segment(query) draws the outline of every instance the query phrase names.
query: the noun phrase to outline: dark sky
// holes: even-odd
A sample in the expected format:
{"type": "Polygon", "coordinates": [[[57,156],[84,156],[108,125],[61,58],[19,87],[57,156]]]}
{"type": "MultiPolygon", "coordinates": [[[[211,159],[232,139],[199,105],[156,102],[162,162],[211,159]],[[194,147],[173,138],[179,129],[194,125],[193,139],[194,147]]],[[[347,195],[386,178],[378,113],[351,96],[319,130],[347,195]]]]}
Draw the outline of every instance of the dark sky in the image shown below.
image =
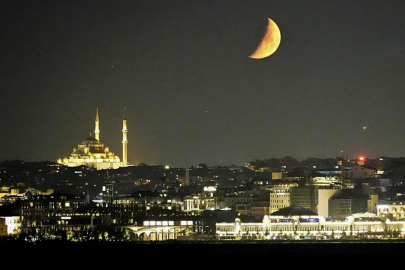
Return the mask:
{"type": "Polygon", "coordinates": [[[100,140],[122,157],[122,108],[127,107],[129,134],[129,159],[131,163],[164,164],[183,166],[204,162],[210,165],[239,165],[256,158],[292,156],[299,158],[316,157],[336,157],[342,149],[350,158],[363,154],[369,157],[405,155],[405,0],[362,1],[344,0],[301,1],[291,0],[226,0],[204,1],[195,0],[99,1],[4,1],[0,3],[0,160],[17,158],[29,161],[54,160],[64,156],[93,131],[96,106],[100,111],[100,140]],[[268,58],[257,60],[248,57],[256,48],[264,34],[269,16],[280,28],[282,37],[279,49],[268,58]]]}

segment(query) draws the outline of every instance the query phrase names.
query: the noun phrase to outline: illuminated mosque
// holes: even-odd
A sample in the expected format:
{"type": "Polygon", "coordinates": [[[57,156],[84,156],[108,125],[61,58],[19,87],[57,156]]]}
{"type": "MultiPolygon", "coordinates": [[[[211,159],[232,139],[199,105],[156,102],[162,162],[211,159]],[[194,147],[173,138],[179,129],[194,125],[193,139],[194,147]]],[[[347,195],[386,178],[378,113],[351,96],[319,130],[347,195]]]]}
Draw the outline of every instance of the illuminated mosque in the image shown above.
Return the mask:
{"type": "Polygon", "coordinates": [[[70,167],[74,167],[84,165],[98,170],[105,169],[115,169],[120,167],[124,167],[128,166],[127,157],[127,146],[128,142],[127,137],[127,122],[124,108],[123,127],[122,131],[123,135],[122,143],[123,147],[122,162],[117,155],[110,151],[109,147],[105,146],[100,140],[99,118],[98,109],[96,111],[94,137],[91,136],[82,141],[77,147],[73,149],[72,153],[62,159],[60,157],[57,161],[58,164],[64,165],[70,167]]]}

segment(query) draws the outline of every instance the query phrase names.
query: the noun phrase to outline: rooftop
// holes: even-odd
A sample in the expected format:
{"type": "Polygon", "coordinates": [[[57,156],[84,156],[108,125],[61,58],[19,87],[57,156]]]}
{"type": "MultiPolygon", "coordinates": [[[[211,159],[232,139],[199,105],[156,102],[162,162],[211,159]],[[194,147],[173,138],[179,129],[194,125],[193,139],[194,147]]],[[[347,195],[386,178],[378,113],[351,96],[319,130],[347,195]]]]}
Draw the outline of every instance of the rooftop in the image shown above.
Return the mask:
{"type": "Polygon", "coordinates": [[[273,213],[269,215],[272,216],[281,216],[285,217],[298,216],[317,216],[319,215],[315,212],[305,208],[298,206],[289,206],[291,207],[287,207],[273,213]]]}

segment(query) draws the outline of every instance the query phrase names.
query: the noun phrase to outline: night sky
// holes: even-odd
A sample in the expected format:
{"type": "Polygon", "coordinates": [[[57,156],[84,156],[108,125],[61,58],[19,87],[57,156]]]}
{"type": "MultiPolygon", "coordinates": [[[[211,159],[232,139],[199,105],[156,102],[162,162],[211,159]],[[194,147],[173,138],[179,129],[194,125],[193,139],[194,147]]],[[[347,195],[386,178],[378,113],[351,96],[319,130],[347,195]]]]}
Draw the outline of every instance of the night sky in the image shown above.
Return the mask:
{"type": "Polygon", "coordinates": [[[28,161],[53,160],[65,156],[93,131],[96,106],[100,113],[100,140],[122,158],[122,109],[126,106],[128,122],[128,159],[130,163],[165,164],[176,166],[192,165],[204,162],[210,165],[240,165],[256,158],[282,157],[288,155],[301,159],[311,157],[337,157],[342,149],[350,159],[362,154],[368,157],[389,156],[405,156],[405,0],[362,1],[344,0],[301,1],[291,0],[226,0],[204,1],[195,0],[95,1],[4,1],[0,2],[0,159],[22,159],[28,161]],[[281,30],[281,43],[277,51],[267,58],[256,60],[248,57],[257,47],[266,29],[268,17],[274,20],[281,30]]]}

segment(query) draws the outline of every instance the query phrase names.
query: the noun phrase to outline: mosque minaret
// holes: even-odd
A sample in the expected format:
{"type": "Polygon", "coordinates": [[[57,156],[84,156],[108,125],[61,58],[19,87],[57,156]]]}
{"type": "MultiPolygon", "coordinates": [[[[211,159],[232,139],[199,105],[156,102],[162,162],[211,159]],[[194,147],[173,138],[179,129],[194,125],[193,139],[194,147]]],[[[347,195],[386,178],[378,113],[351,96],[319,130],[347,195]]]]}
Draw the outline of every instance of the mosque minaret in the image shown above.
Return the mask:
{"type": "Polygon", "coordinates": [[[123,135],[123,140],[122,142],[123,146],[122,163],[122,167],[127,167],[127,146],[128,142],[127,137],[127,121],[126,116],[125,109],[124,107],[123,123],[123,127],[122,131],[123,135]]]}
{"type": "Polygon", "coordinates": [[[97,107],[96,113],[95,124],[94,137],[90,136],[77,145],[77,148],[73,148],[72,152],[62,159],[60,157],[57,161],[57,163],[70,167],[74,167],[84,165],[98,170],[105,169],[115,169],[121,167],[128,167],[127,154],[127,146],[128,142],[127,137],[127,122],[124,108],[123,127],[122,131],[123,135],[123,151],[122,162],[119,157],[100,141],[99,113],[97,107]]]}
{"type": "Polygon", "coordinates": [[[99,127],[99,118],[98,107],[96,110],[95,128],[95,132],[94,130],[95,138],[95,139],[99,141],[100,140],[99,137],[100,132],[99,127]]]}

